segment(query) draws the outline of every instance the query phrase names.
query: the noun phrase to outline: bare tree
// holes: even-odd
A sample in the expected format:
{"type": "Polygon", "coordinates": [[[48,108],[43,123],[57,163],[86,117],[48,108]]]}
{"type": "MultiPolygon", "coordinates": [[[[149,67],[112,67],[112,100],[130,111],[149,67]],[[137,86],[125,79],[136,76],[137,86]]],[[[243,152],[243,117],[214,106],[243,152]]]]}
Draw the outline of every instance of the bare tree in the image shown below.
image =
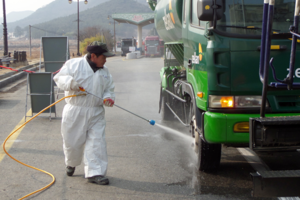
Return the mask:
{"type": "Polygon", "coordinates": [[[97,27],[88,27],[84,29],[85,30],[80,31],[80,41],[82,41],[87,38],[89,38],[95,36],[100,33],[100,31],[101,29],[97,27]]]}
{"type": "Polygon", "coordinates": [[[86,28],[80,32],[80,41],[82,42],[84,39],[94,37],[97,35],[103,35],[105,39],[105,41],[100,41],[106,43],[109,50],[112,50],[114,45],[114,37],[111,33],[110,30],[101,28],[102,27],[88,27],[86,28]]]}
{"type": "Polygon", "coordinates": [[[112,50],[114,45],[114,37],[111,33],[110,30],[106,29],[102,29],[104,30],[101,30],[105,38],[105,43],[106,43],[109,50],[112,50]]]}

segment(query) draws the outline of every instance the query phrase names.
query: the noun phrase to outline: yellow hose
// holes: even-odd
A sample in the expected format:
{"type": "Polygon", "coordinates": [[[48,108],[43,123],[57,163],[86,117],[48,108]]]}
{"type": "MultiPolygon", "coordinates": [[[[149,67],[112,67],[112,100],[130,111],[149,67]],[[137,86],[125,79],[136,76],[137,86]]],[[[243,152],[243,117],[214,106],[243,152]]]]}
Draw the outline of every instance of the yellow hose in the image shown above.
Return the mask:
{"type": "Polygon", "coordinates": [[[6,154],[11,158],[17,162],[25,166],[39,171],[45,173],[53,178],[52,182],[46,186],[27,195],[19,199],[21,200],[30,196],[36,193],[46,189],[52,185],[55,181],[55,177],[50,173],[40,169],[34,167],[21,162],[13,157],[6,151],[5,146],[6,143],[9,138],[20,129],[23,127],[32,120],[49,108],[53,106],[63,100],[67,98],[73,97],[87,95],[85,94],[79,94],[75,95],[72,95],[64,97],[52,104],[45,108],[34,116],[29,120],[23,124],[9,135],[5,140],[3,144],[3,149],[6,154]]]}

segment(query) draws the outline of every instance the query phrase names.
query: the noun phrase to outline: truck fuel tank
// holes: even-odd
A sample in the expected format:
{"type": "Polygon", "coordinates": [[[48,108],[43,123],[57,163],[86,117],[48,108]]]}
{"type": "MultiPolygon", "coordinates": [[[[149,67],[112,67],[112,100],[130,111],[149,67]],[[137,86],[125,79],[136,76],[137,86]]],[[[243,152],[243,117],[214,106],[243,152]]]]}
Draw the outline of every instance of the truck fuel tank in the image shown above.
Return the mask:
{"type": "Polygon", "coordinates": [[[165,42],[176,41],[181,40],[182,36],[182,18],[183,0],[160,0],[156,6],[155,11],[155,24],[157,31],[159,35],[165,42]]]}

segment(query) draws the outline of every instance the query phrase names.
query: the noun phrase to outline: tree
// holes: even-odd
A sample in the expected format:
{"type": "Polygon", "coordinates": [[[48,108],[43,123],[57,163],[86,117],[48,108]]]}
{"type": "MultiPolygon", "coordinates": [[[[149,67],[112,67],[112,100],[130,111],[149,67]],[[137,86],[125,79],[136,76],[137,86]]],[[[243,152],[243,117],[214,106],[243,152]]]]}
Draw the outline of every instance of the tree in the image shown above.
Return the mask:
{"type": "Polygon", "coordinates": [[[96,36],[84,39],[81,43],[80,41],[80,51],[82,54],[86,54],[87,52],[86,48],[87,48],[88,45],[94,41],[104,41],[105,43],[105,39],[102,35],[98,34],[96,36]]]}
{"type": "Polygon", "coordinates": [[[111,51],[113,47],[113,37],[110,31],[106,29],[94,29],[95,27],[90,28],[92,29],[88,28],[86,32],[87,33],[89,33],[85,35],[87,36],[89,34],[93,36],[91,36],[84,39],[84,40],[80,42],[80,52],[83,54],[87,53],[86,48],[88,45],[94,41],[99,41],[105,43],[106,43],[108,50],[110,50],[111,51]],[[97,32],[92,32],[95,30],[97,30],[97,32]],[[92,33],[96,33],[93,35],[92,34],[92,33]]]}
{"type": "Polygon", "coordinates": [[[97,35],[98,33],[99,35],[100,29],[101,28],[93,27],[88,27],[84,29],[85,30],[80,31],[80,41],[84,41],[87,38],[89,38],[97,35]]]}
{"type": "Polygon", "coordinates": [[[15,37],[19,37],[23,35],[23,30],[20,26],[16,26],[14,31],[14,35],[15,37]]]}

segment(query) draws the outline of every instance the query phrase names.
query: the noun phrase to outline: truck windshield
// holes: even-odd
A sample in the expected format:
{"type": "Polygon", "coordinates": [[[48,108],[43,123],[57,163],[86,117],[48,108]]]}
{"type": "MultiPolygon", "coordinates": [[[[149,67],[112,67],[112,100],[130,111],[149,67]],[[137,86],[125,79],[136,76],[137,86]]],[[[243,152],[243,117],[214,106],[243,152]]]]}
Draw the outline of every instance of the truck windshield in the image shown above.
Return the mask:
{"type": "Polygon", "coordinates": [[[145,44],[146,42],[146,45],[151,45],[152,46],[160,44],[159,43],[159,41],[157,40],[146,40],[145,44]]]}
{"type": "MultiPolygon", "coordinates": [[[[261,35],[262,20],[263,10],[263,0],[225,0],[223,8],[224,12],[222,19],[218,20],[216,28],[218,31],[225,32],[231,34],[252,35],[261,35]]],[[[294,17],[295,0],[276,0],[274,8],[273,29],[273,34],[277,34],[288,33],[290,25],[293,25],[294,17]]]]}
{"type": "Polygon", "coordinates": [[[123,47],[127,47],[132,46],[132,40],[128,40],[130,41],[122,41],[122,45],[123,47]]]}

